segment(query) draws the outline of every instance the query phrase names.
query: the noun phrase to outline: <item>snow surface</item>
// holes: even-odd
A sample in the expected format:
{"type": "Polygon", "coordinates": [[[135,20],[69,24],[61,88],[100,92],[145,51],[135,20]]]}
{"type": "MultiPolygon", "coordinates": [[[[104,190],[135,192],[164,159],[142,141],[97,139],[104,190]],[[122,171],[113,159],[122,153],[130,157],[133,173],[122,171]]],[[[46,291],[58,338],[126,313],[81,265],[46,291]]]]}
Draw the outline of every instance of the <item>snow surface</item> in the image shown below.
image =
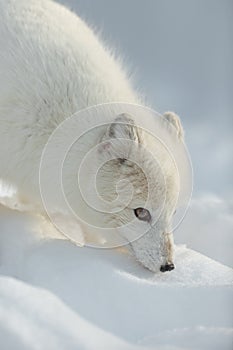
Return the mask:
{"type": "Polygon", "coordinates": [[[208,194],[192,200],[191,205],[184,220],[175,234],[176,238],[176,242],[188,242],[189,246],[196,250],[233,268],[233,256],[232,252],[233,242],[233,202],[232,197],[228,198],[220,198],[212,194],[208,194]]]}
{"type": "Polygon", "coordinates": [[[232,297],[233,269],[183,246],[177,246],[175,259],[176,269],[169,273],[155,275],[142,267],[124,250],[81,248],[59,235],[52,226],[39,216],[16,211],[0,206],[0,350],[29,349],[57,350],[110,349],[171,349],[232,349],[233,342],[232,315],[232,297]]]}

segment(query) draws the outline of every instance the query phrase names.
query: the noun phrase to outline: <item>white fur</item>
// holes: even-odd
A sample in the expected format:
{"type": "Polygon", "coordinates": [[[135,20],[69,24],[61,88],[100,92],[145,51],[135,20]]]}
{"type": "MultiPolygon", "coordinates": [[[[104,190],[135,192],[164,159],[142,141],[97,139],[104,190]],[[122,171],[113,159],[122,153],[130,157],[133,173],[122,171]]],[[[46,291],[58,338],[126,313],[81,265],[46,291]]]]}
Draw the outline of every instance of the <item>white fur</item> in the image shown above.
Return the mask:
{"type": "MultiPolygon", "coordinates": [[[[64,7],[50,0],[0,0],[0,143],[0,175],[1,179],[17,187],[21,199],[39,204],[39,182],[38,178],[40,158],[44,147],[53,130],[72,114],[87,107],[103,103],[114,102],[142,103],[137,94],[132,88],[129,80],[121,65],[103,45],[94,33],[81,19],[64,7]]],[[[139,261],[152,270],[157,271],[160,265],[172,261],[172,237],[168,235],[171,217],[174,206],[177,181],[173,167],[165,161],[165,156],[160,154],[168,180],[168,199],[166,203],[166,209],[159,222],[153,228],[147,227],[148,233],[132,244],[133,251],[139,261]]],[[[126,168],[123,164],[110,165],[102,175],[102,196],[112,200],[113,195],[109,182],[118,179],[125,173],[126,168]]],[[[150,203],[151,211],[155,210],[161,198],[159,192],[161,188],[160,184],[156,182],[158,172],[157,165],[144,158],[135,150],[131,152],[150,170],[151,181],[155,183],[152,192],[154,203],[150,203]]],[[[108,131],[101,129],[88,140],[83,154],[102,139],[108,140],[108,131]]],[[[137,172],[132,172],[129,177],[142,188],[141,195],[137,195],[135,206],[146,196],[143,192],[143,175],[137,172]]],[[[175,114],[169,113],[164,116],[176,127],[178,137],[182,137],[182,128],[178,118],[175,114]]],[[[75,169],[71,160],[67,176],[67,185],[72,195],[75,169]]],[[[153,152],[155,148],[147,135],[141,134],[141,142],[153,152]]],[[[114,215],[97,217],[101,221],[112,222],[113,227],[116,220],[114,215]]],[[[130,221],[134,211],[127,210],[121,220],[130,221]]],[[[82,158],[81,149],[76,147],[73,152],[73,157],[82,158]]],[[[118,129],[119,134],[124,136],[127,131],[124,127],[118,129]]],[[[146,223],[137,222],[135,229],[140,233],[140,227],[146,223]]],[[[75,197],[74,201],[76,206],[80,204],[82,199],[75,197]]],[[[138,130],[133,125],[132,134],[138,130]]],[[[128,235],[122,231],[122,235],[128,235]]],[[[53,184],[51,179],[51,189],[53,184]]]]}

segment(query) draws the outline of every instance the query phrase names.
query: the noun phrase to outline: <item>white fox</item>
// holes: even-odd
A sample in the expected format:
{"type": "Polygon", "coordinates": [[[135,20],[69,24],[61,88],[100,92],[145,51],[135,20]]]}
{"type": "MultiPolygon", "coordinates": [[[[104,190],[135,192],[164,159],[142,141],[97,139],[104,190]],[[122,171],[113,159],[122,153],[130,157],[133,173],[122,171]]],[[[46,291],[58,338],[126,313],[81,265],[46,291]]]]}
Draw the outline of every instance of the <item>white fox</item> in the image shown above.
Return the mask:
{"type": "MultiPolygon", "coordinates": [[[[132,88],[130,81],[121,64],[92,31],[78,16],[63,6],[50,0],[0,0],[0,176],[1,180],[11,184],[17,188],[19,198],[35,204],[38,208],[41,204],[39,185],[39,168],[42,152],[51,134],[61,123],[77,111],[96,105],[116,102],[136,104],[143,104],[142,99],[132,88]]],[[[135,229],[139,238],[129,244],[137,260],[152,271],[169,271],[173,269],[173,239],[170,231],[172,218],[179,188],[178,181],[174,167],[168,159],[164,160],[164,153],[160,158],[164,164],[166,190],[159,181],[158,163],[149,161],[146,156],[141,154],[137,146],[142,145],[153,153],[154,149],[148,136],[137,125],[137,121],[127,110],[119,114],[116,107],[116,113],[110,121],[110,126],[102,127],[89,137],[87,150],[100,142],[121,138],[133,141],[135,145],[132,149],[122,141],[119,151],[102,145],[98,155],[103,158],[105,152],[114,153],[115,158],[104,165],[101,170],[99,191],[101,196],[107,200],[112,212],[102,212],[98,217],[100,225],[111,222],[111,227],[115,227],[123,237],[128,235],[118,223],[126,223],[136,220],[135,229]],[[113,215],[116,192],[111,186],[124,176],[130,181],[136,190],[129,207],[113,215]],[[150,173],[150,180],[153,184],[150,194],[150,200],[146,208],[140,204],[145,202],[149,191],[144,174],[131,160],[132,156],[150,173]],[[152,225],[156,210],[162,199],[165,190],[166,199],[162,213],[156,223],[152,225]]],[[[183,130],[177,115],[167,112],[163,118],[171,124],[171,134],[175,133],[177,140],[183,140],[183,130]]],[[[65,173],[68,178],[71,192],[76,172],[76,165],[71,162],[65,173]]],[[[82,200],[78,195],[74,200],[75,204],[82,206],[82,200]]],[[[92,229],[88,225],[84,230],[88,236],[88,231],[92,229]]],[[[79,151],[76,146],[77,159],[81,159],[79,151]]],[[[49,175],[47,181],[53,181],[49,175]]]]}

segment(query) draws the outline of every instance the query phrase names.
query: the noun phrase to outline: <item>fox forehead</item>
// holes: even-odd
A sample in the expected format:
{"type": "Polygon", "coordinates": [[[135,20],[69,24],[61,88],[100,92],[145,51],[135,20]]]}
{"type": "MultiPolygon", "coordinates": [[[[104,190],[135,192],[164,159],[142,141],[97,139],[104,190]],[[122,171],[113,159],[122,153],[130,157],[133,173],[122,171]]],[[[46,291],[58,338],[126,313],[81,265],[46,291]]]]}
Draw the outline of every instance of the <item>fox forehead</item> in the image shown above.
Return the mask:
{"type": "Polygon", "coordinates": [[[136,208],[140,206],[146,207],[150,210],[157,210],[163,200],[166,191],[165,186],[165,182],[162,175],[155,165],[148,163],[139,165],[129,160],[125,160],[123,163],[117,160],[113,160],[104,165],[100,172],[100,191],[103,196],[111,200],[120,192],[123,198],[127,196],[130,190],[131,198],[129,205],[132,208],[136,208]],[[145,167],[146,166],[150,168],[144,171],[145,167]]]}

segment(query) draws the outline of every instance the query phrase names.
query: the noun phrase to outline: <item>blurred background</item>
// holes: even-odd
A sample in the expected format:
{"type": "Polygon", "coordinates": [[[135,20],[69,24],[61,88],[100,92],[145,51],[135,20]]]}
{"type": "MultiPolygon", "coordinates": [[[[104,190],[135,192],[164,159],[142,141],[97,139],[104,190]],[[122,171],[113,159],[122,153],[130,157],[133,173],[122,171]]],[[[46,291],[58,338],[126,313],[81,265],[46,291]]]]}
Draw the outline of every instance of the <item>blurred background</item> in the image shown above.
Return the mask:
{"type": "Polygon", "coordinates": [[[176,232],[176,241],[186,244],[224,263],[233,266],[233,261],[231,249],[233,241],[233,203],[232,199],[233,189],[232,181],[233,177],[233,72],[233,0],[175,0],[117,0],[58,0],[73,10],[101,33],[102,38],[122,56],[129,72],[133,75],[134,86],[145,95],[149,106],[161,113],[171,109],[180,115],[186,134],[186,140],[192,160],[194,172],[194,189],[191,207],[183,223],[176,232]]]}

